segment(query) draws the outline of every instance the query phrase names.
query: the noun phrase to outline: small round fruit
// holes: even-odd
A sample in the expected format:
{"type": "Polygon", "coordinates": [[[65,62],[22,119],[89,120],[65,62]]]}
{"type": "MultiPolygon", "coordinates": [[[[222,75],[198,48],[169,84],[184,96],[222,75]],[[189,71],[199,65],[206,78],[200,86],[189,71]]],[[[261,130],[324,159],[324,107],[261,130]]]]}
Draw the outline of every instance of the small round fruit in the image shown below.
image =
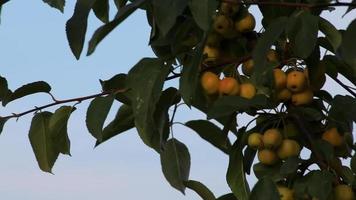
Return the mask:
{"type": "Polygon", "coordinates": [[[278,60],[278,56],[277,52],[273,49],[270,49],[267,53],[267,61],[272,62],[278,62],[279,58],[278,60]]]}
{"type": "Polygon", "coordinates": [[[304,74],[304,72],[296,70],[292,71],[287,74],[287,88],[292,92],[300,92],[304,90],[306,88],[307,84],[307,80],[304,74]]]}
{"type": "Polygon", "coordinates": [[[242,70],[243,74],[248,75],[246,76],[250,76],[253,72],[254,65],[254,61],[251,59],[248,60],[244,62],[243,62],[242,66],[242,70]]]}
{"type": "Polygon", "coordinates": [[[277,68],[273,70],[274,74],[274,84],[276,89],[282,89],[286,87],[287,80],[287,76],[284,71],[278,68],[277,68]]]}
{"type": "Polygon", "coordinates": [[[294,192],[293,190],[288,188],[284,186],[277,186],[277,190],[278,190],[280,196],[280,200],[294,200],[294,192]]]}
{"type": "Polygon", "coordinates": [[[224,14],[225,15],[231,16],[235,14],[239,11],[239,5],[237,1],[236,2],[235,4],[231,3],[223,2],[220,4],[220,13],[224,14]]]}
{"type": "Polygon", "coordinates": [[[294,156],[298,156],[300,154],[301,148],[299,144],[294,140],[288,139],[284,139],[282,142],[282,143],[277,152],[277,154],[279,158],[284,160],[285,159],[294,156]]]}
{"type": "Polygon", "coordinates": [[[248,99],[252,99],[255,95],[256,93],[256,89],[254,85],[250,83],[242,83],[244,84],[240,84],[240,96],[248,99]]]}
{"type": "Polygon", "coordinates": [[[351,187],[347,185],[341,184],[339,185],[337,185],[334,189],[334,199],[337,200],[354,200],[355,198],[354,192],[353,191],[351,187]]]}
{"type": "Polygon", "coordinates": [[[274,128],[272,129],[268,129],[268,130],[264,132],[263,137],[263,142],[265,146],[265,147],[270,148],[275,148],[279,146],[282,142],[283,137],[282,136],[281,132],[278,129],[274,128]]]}
{"type": "Polygon", "coordinates": [[[216,32],[222,34],[220,35],[225,35],[230,33],[233,28],[233,22],[231,18],[225,15],[217,15],[214,21],[213,27],[216,32]]]}
{"type": "Polygon", "coordinates": [[[322,135],[322,139],[328,142],[333,146],[335,147],[340,146],[343,144],[344,140],[343,136],[338,132],[337,128],[333,127],[325,131],[322,135]]]}
{"type": "Polygon", "coordinates": [[[238,21],[235,22],[235,29],[239,32],[243,33],[253,31],[254,27],[255,29],[256,22],[254,16],[250,13],[249,12],[246,16],[238,21]]]}
{"type": "Polygon", "coordinates": [[[204,88],[205,93],[210,95],[218,93],[219,88],[219,84],[220,80],[218,76],[214,73],[210,72],[204,72],[204,73],[201,77],[201,83],[203,90],[204,88]]]}
{"type": "Polygon", "coordinates": [[[292,96],[292,93],[286,88],[283,89],[277,92],[276,97],[277,101],[282,102],[286,102],[290,100],[292,96]]]}
{"type": "Polygon", "coordinates": [[[240,89],[239,84],[235,78],[230,77],[226,77],[220,81],[219,84],[219,93],[222,95],[236,95],[238,94],[240,89]]]}
{"type": "Polygon", "coordinates": [[[249,135],[248,140],[248,146],[251,148],[255,149],[259,149],[263,148],[262,134],[258,133],[253,133],[249,135]]]}
{"type": "Polygon", "coordinates": [[[207,45],[211,47],[219,47],[220,45],[221,39],[222,41],[221,35],[217,34],[219,33],[212,32],[208,35],[207,39],[206,44],[207,45]]]}
{"type": "Polygon", "coordinates": [[[292,94],[292,104],[296,106],[307,105],[311,103],[312,103],[313,99],[313,93],[311,89],[309,88],[304,91],[298,93],[292,94]]]}
{"type": "Polygon", "coordinates": [[[267,165],[271,165],[275,164],[278,160],[278,158],[275,152],[271,150],[267,149],[263,149],[258,152],[258,160],[263,164],[267,165]]]}
{"type": "Polygon", "coordinates": [[[214,62],[220,57],[220,53],[221,54],[219,49],[217,48],[212,47],[208,46],[205,46],[204,49],[203,53],[206,57],[204,61],[207,62],[214,62]]]}

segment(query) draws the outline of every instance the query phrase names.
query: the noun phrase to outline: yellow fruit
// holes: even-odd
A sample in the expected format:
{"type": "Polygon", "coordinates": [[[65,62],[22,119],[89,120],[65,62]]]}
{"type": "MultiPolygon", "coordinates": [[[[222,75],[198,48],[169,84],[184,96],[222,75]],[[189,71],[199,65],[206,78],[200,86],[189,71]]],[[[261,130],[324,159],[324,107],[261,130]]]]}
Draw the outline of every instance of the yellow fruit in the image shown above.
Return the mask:
{"type": "Polygon", "coordinates": [[[305,74],[304,76],[304,72],[295,70],[296,71],[292,71],[287,74],[287,88],[292,92],[300,92],[304,90],[306,88],[307,84],[307,80],[305,74]]]}
{"type": "Polygon", "coordinates": [[[254,65],[254,61],[251,59],[250,59],[246,61],[242,64],[242,70],[243,74],[248,75],[246,76],[250,76],[253,72],[254,65]]]}
{"type": "Polygon", "coordinates": [[[284,102],[285,102],[291,99],[292,95],[292,93],[286,88],[283,89],[277,92],[276,97],[277,101],[284,102]]]}
{"type": "Polygon", "coordinates": [[[218,15],[214,20],[214,22],[213,27],[216,32],[220,34],[224,37],[226,38],[230,38],[234,36],[235,34],[235,32],[233,28],[234,24],[232,19],[229,17],[225,15],[218,15]]]}
{"type": "Polygon", "coordinates": [[[343,136],[338,132],[337,128],[334,127],[327,130],[322,134],[322,139],[328,142],[333,146],[341,146],[343,144],[344,140],[343,136]]]}
{"type": "Polygon", "coordinates": [[[271,165],[275,164],[278,160],[278,158],[275,152],[271,150],[267,149],[263,149],[258,152],[258,160],[263,164],[267,165],[271,165]]]}
{"type": "Polygon", "coordinates": [[[256,24],[254,16],[252,14],[248,13],[245,17],[240,20],[235,22],[235,28],[237,31],[242,33],[247,32],[253,31],[253,28],[254,30],[256,24]]]}
{"type": "Polygon", "coordinates": [[[272,62],[278,62],[279,58],[278,60],[278,55],[276,51],[272,49],[270,49],[267,53],[267,61],[272,62]]]}
{"type": "Polygon", "coordinates": [[[296,106],[307,105],[311,103],[312,103],[313,99],[313,94],[312,90],[308,88],[304,91],[298,93],[292,94],[292,104],[296,106]]]}
{"type": "Polygon", "coordinates": [[[282,89],[286,87],[287,80],[287,76],[284,71],[278,68],[277,68],[273,70],[274,74],[274,84],[276,89],[282,89]]]}
{"type": "Polygon", "coordinates": [[[239,11],[239,4],[236,3],[238,3],[237,0],[235,4],[228,2],[230,3],[224,2],[223,1],[220,5],[220,13],[224,14],[225,15],[231,16],[235,14],[239,11]]]}
{"type": "Polygon", "coordinates": [[[205,46],[204,49],[203,54],[206,56],[204,62],[214,62],[220,57],[220,53],[221,54],[219,49],[217,48],[212,47],[208,46],[205,46]]]}
{"type": "Polygon", "coordinates": [[[218,93],[219,88],[219,84],[220,80],[218,76],[215,74],[211,72],[204,72],[204,73],[201,77],[201,83],[202,87],[206,93],[210,95],[218,93]]]}
{"type": "Polygon", "coordinates": [[[272,128],[274,129],[268,129],[268,130],[264,132],[263,137],[263,142],[265,146],[265,147],[270,148],[275,148],[279,146],[282,142],[283,137],[282,136],[282,135],[278,129],[272,128]]]}
{"type": "Polygon", "coordinates": [[[231,77],[226,77],[220,81],[219,86],[219,93],[222,95],[236,95],[238,94],[240,89],[239,84],[236,79],[235,79],[231,77]]]}
{"type": "Polygon", "coordinates": [[[351,187],[347,185],[341,184],[339,185],[337,185],[334,189],[334,200],[354,200],[355,198],[354,192],[353,191],[351,187]]]}
{"type": "Polygon", "coordinates": [[[254,85],[250,83],[244,83],[240,85],[240,96],[248,99],[252,99],[255,95],[256,93],[256,89],[254,85]]]}
{"type": "Polygon", "coordinates": [[[282,141],[282,143],[277,152],[278,157],[281,159],[285,159],[289,157],[296,156],[298,156],[300,154],[301,148],[299,144],[294,140],[288,139],[286,139],[282,141]]]}
{"type": "Polygon", "coordinates": [[[248,146],[251,148],[255,149],[259,149],[263,148],[262,134],[258,133],[253,133],[249,135],[248,140],[248,146]]]}
{"type": "Polygon", "coordinates": [[[294,200],[294,192],[293,190],[288,188],[284,186],[277,186],[277,189],[280,195],[280,200],[294,200]]]}

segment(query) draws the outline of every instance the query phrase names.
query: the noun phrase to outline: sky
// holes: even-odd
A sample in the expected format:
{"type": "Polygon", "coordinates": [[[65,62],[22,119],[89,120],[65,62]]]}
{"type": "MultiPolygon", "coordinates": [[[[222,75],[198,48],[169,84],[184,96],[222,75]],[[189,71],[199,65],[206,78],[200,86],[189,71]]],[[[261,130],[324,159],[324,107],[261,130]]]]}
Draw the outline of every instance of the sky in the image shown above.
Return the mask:
{"type": "MultiPolygon", "coordinates": [[[[38,167],[28,139],[28,132],[31,119],[31,115],[7,122],[0,137],[0,192],[2,199],[11,200],[40,200],[81,199],[92,200],[100,198],[105,200],[118,199],[145,199],[196,200],[200,199],[195,193],[188,190],[185,196],[169,186],[162,173],[160,166],[159,155],[144,145],[134,129],[119,136],[94,149],[95,139],[87,132],[85,124],[85,113],[89,102],[82,102],[72,115],[69,122],[68,131],[72,146],[71,150],[72,156],[60,156],[53,169],[54,175],[42,172],[38,167]]],[[[125,73],[143,57],[150,57],[154,56],[148,45],[149,31],[144,12],[138,11],[131,16],[105,39],[99,46],[94,54],[87,58],[84,54],[78,62],[71,53],[65,35],[65,22],[71,17],[75,1],[68,1],[63,14],[40,1],[28,1],[12,0],[4,6],[1,17],[0,34],[0,75],[7,78],[10,88],[16,88],[27,83],[40,80],[47,81],[52,87],[52,92],[57,99],[63,99],[88,95],[100,92],[99,79],[107,79],[119,73],[125,73]]],[[[174,129],[175,136],[186,144],[190,151],[192,160],[191,179],[200,181],[207,185],[217,196],[230,192],[225,180],[225,175],[228,162],[227,156],[212,147],[187,128],[177,125],[174,129]]],[[[36,106],[45,104],[51,101],[48,95],[40,94],[27,97],[21,100],[10,103],[6,108],[0,108],[0,116],[23,111],[36,106]]],[[[200,113],[181,107],[176,119],[181,122],[206,117],[200,113]],[[188,111],[190,118],[185,117],[188,111]]],[[[345,28],[356,13],[352,12],[341,20],[342,11],[325,16],[335,22],[339,28],[345,28]]],[[[102,24],[91,13],[89,21],[87,39],[91,36],[93,31],[102,24]]],[[[329,80],[326,87],[333,88],[333,92],[346,93],[329,80]]],[[[108,118],[112,118],[119,105],[115,104],[108,118]]],[[[257,13],[257,22],[260,18],[256,8],[251,8],[252,13],[257,13]]],[[[247,122],[248,118],[240,118],[239,123],[247,122]]],[[[251,184],[256,180],[252,177],[248,177],[251,184]]],[[[178,84],[174,80],[168,84],[178,84]]],[[[115,14],[112,10],[111,17],[115,14]]],[[[53,111],[56,107],[48,110],[53,111]]]]}

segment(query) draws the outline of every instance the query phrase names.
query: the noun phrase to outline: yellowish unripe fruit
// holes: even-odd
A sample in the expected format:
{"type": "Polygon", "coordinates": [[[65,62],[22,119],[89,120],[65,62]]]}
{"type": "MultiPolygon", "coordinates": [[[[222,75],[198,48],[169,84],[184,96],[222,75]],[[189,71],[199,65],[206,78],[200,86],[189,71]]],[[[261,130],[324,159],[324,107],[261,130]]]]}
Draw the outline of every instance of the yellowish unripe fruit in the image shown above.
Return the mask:
{"type": "Polygon", "coordinates": [[[337,128],[333,127],[325,131],[322,135],[322,139],[326,141],[331,144],[331,145],[335,147],[340,146],[343,144],[344,140],[343,136],[338,132],[337,128]]]}
{"type": "Polygon", "coordinates": [[[250,83],[242,83],[244,84],[240,84],[240,96],[248,99],[252,99],[256,94],[256,89],[254,85],[250,83]]]}
{"type": "Polygon", "coordinates": [[[259,149],[263,148],[262,134],[258,133],[253,133],[249,135],[248,140],[248,146],[251,148],[255,149],[259,149]]]}
{"type": "Polygon", "coordinates": [[[347,185],[341,184],[339,185],[337,185],[334,189],[334,200],[355,200],[355,196],[353,191],[351,187],[347,185]]]}
{"type": "Polygon", "coordinates": [[[246,76],[250,76],[253,72],[254,65],[254,61],[251,59],[250,59],[246,61],[242,64],[242,70],[243,74],[248,75],[246,76]]]}
{"type": "Polygon", "coordinates": [[[232,19],[228,16],[224,15],[218,15],[214,20],[214,22],[213,27],[216,32],[220,34],[224,37],[227,38],[231,38],[236,35],[236,31],[234,29],[234,23],[232,19]]]}
{"type": "Polygon", "coordinates": [[[301,148],[299,144],[294,140],[288,139],[286,139],[282,141],[282,143],[277,152],[277,154],[279,158],[284,160],[285,159],[294,156],[298,156],[300,154],[301,148]]]}
{"type": "Polygon", "coordinates": [[[313,94],[312,90],[308,88],[304,91],[298,93],[292,94],[292,104],[296,106],[307,105],[311,103],[312,103],[313,99],[313,94]]]}
{"type": "Polygon", "coordinates": [[[294,200],[294,192],[293,190],[288,188],[284,186],[277,186],[277,189],[280,195],[280,200],[294,200]]]}
{"type": "Polygon", "coordinates": [[[210,95],[215,94],[217,94],[219,89],[219,84],[220,80],[218,76],[214,73],[210,72],[204,72],[202,76],[201,77],[201,83],[203,90],[204,88],[205,93],[210,95]]]}
{"type": "Polygon", "coordinates": [[[272,62],[278,62],[279,58],[278,60],[278,55],[276,51],[272,49],[270,49],[267,53],[267,61],[272,62]]]}
{"type": "Polygon", "coordinates": [[[221,54],[219,49],[217,48],[211,47],[209,46],[205,46],[203,52],[203,53],[206,57],[204,61],[205,62],[214,62],[219,58],[221,54]]]}
{"type": "Polygon", "coordinates": [[[250,13],[249,12],[246,16],[238,21],[235,22],[235,28],[237,31],[242,33],[247,32],[253,31],[254,27],[255,29],[256,22],[254,16],[250,13]]]}
{"type": "Polygon", "coordinates": [[[237,1],[233,3],[222,2],[220,5],[220,13],[224,14],[225,15],[231,16],[235,14],[239,11],[239,5],[237,1]]]}
{"type": "Polygon", "coordinates": [[[264,149],[259,151],[257,157],[258,155],[258,160],[263,164],[267,165],[271,165],[275,164],[278,160],[278,158],[275,152],[271,150],[267,149],[264,149]]]}
{"type": "Polygon", "coordinates": [[[304,90],[305,90],[306,87],[308,82],[307,81],[306,77],[304,73],[305,72],[294,70],[296,71],[292,71],[287,74],[287,87],[290,91],[295,92],[300,92],[304,90]]]}
{"type": "Polygon", "coordinates": [[[274,82],[275,88],[279,90],[285,88],[286,88],[287,78],[287,76],[284,71],[278,68],[277,68],[273,70],[274,76],[274,82]]]}
{"type": "Polygon", "coordinates": [[[235,95],[239,94],[240,89],[239,84],[235,78],[230,77],[226,77],[220,81],[219,84],[219,93],[222,95],[235,95]]]}
{"type": "Polygon", "coordinates": [[[263,142],[265,146],[265,147],[270,148],[275,148],[279,146],[282,142],[283,137],[282,136],[281,132],[278,129],[274,128],[272,129],[268,129],[268,130],[264,132],[263,137],[263,142]]]}
{"type": "Polygon", "coordinates": [[[276,97],[277,101],[284,102],[285,102],[291,99],[292,95],[292,93],[286,88],[283,89],[277,92],[276,97]]]}

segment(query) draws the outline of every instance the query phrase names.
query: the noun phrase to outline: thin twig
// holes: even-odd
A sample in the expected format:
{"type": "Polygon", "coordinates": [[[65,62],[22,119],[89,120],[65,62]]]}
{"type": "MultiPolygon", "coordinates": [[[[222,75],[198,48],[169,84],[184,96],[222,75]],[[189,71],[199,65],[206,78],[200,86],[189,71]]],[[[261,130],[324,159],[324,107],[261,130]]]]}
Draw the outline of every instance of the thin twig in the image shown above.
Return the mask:
{"type": "Polygon", "coordinates": [[[342,87],[349,92],[349,93],[355,97],[356,97],[356,93],[352,90],[348,87],[350,86],[345,85],[343,82],[336,78],[334,79],[335,81],[336,82],[342,87]]]}

